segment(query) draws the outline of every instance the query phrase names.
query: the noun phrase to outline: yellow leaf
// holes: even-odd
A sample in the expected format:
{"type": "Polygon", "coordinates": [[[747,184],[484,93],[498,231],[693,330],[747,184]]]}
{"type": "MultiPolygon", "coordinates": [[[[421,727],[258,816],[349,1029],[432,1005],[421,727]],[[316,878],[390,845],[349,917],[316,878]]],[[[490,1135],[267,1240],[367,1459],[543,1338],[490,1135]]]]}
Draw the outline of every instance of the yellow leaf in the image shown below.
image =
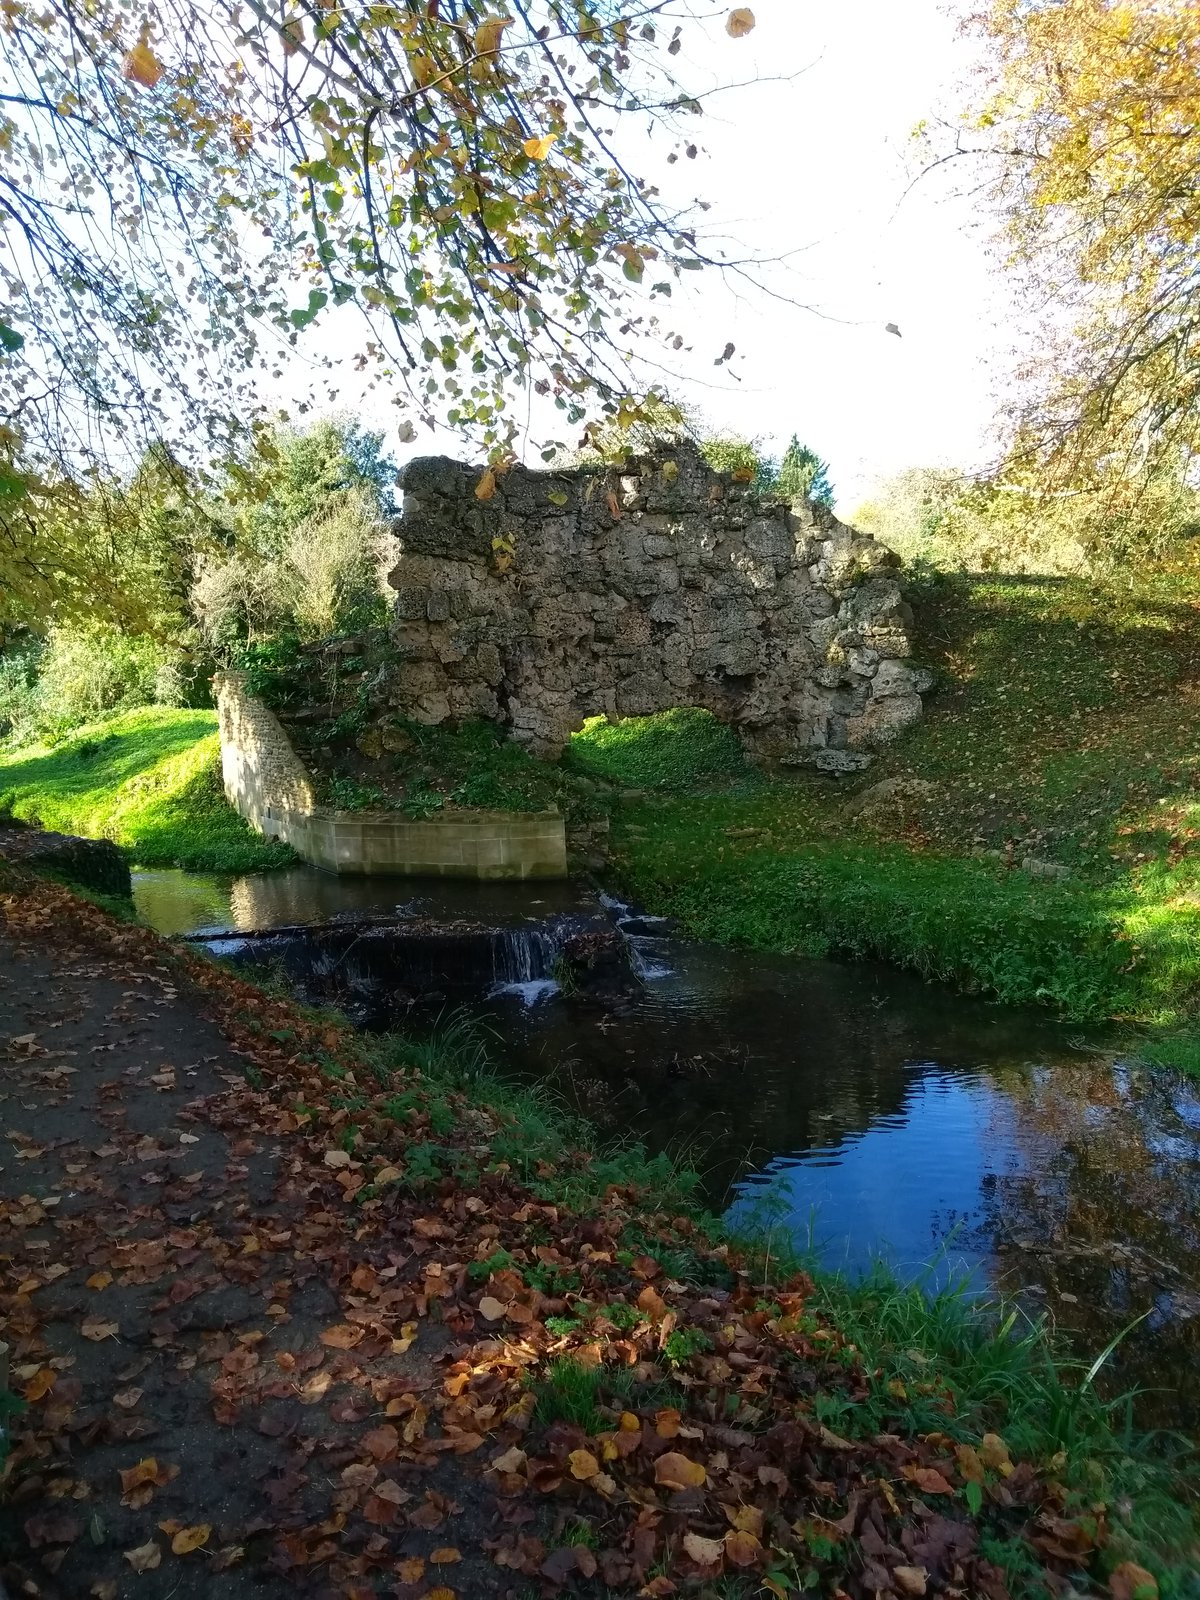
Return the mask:
{"type": "Polygon", "coordinates": [[[100,1291],[109,1286],[113,1280],[113,1275],[105,1269],[91,1275],[86,1281],[86,1286],[96,1291],[100,1291]]]}
{"type": "Polygon", "coordinates": [[[397,1567],[397,1575],[403,1583],[409,1584],[416,1583],[423,1577],[426,1563],[423,1558],[415,1557],[402,1560],[397,1567]]]}
{"type": "Polygon", "coordinates": [[[129,81],[137,83],[148,88],[153,88],[161,79],[164,69],[151,48],[146,43],[139,43],[126,54],[122,63],[122,75],[129,81]]]}
{"type": "Polygon", "coordinates": [[[475,498],[482,501],[490,500],[496,492],[496,476],[492,467],[485,470],[475,488],[475,498]]]}
{"type": "Polygon", "coordinates": [[[119,1470],[123,1493],[127,1493],[131,1490],[143,1484],[156,1482],[159,1475],[159,1468],[156,1458],[144,1458],[133,1467],[119,1470]]]}
{"type": "Polygon", "coordinates": [[[994,1433],[988,1433],[983,1436],[979,1449],[979,1455],[985,1466],[997,1471],[1004,1477],[1009,1476],[1014,1469],[1007,1445],[1000,1436],[994,1433]]]}
{"type": "Polygon", "coordinates": [[[202,1524],[183,1528],[173,1536],[171,1546],[173,1554],[184,1555],[193,1552],[206,1544],[211,1536],[211,1525],[202,1524]]]}
{"type": "Polygon", "coordinates": [[[600,1469],[599,1463],[592,1453],[583,1449],[577,1449],[569,1453],[569,1463],[572,1476],[578,1480],[585,1481],[595,1477],[600,1469]]]}
{"type": "Polygon", "coordinates": [[[513,18],[486,19],[477,27],[474,38],[474,47],[477,55],[483,57],[495,54],[500,48],[503,31],[512,25],[513,18]]]}
{"type": "Polygon", "coordinates": [[[706,1480],[706,1468],[677,1452],[667,1452],[656,1459],[655,1466],[655,1482],[669,1488],[679,1490],[703,1486],[706,1480]]]}
{"type": "Polygon", "coordinates": [[[624,1432],[638,1432],[641,1427],[641,1419],[635,1414],[628,1411],[621,1412],[619,1423],[619,1429],[624,1432]]]}
{"type": "Polygon", "coordinates": [[[732,38],[741,38],[754,29],[756,21],[753,11],[747,7],[738,7],[729,14],[726,24],[726,31],[732,38]]]}
{"type": "Polygon", "coordinates": [[[461,1553],[456,1547],[439,1547],[433,1551],[429,1557],[429,1561],[434,1564],[452,1564],[461,1560],[461,1553]]]}
{"type": "Polygon", "coordinates": [[[546,159],[558,137],[556,132],[540,137],[535,137],[525,140],[522,147],[526,155],[534,160],[541,161],[546,159]]]}
{"type": "Polygon", "coordinates": [[[735,1566],[746,1567],[756,1564],[763,1556],[763,1548],[757,1536],[748,1530],[732,1529],[725,1536],[724,1543],[726,1556],[735,1566]]]}

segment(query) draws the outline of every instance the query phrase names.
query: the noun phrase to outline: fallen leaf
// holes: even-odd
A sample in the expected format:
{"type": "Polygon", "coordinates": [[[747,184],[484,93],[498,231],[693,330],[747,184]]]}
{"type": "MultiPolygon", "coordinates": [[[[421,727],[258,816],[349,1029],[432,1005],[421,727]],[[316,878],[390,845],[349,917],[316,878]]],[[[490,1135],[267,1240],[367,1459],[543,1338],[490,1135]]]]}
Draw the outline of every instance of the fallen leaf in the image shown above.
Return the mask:
{"type": "Polygon", "coordinates": [[[911,1596],[922,1596],[926,1594],[928,1573],[926,1568],[902,1565],[893,1569],[892,1574],[898,1588],[903,1594],[911,1596]]]}
{"type": "Polygon", "coordinates": [[[494,1297],[484,1295],[479,1302],[479,1308],[480,1315],[489,1321],[497,1321],[505,1316],[506,1306],[494,1297]]]}
{"type": "Polygon", "coordinates": [[[96,1291],[101,1291],[110,1285],[113,1281],[113,1274],[105,1269],[91,1275],[85,1281],[87,1287],[96,1291]]]}
{"type": "Polygon", "coordinates": [[[693,1533],[686,1533],[683,1539],[683,1548],[690,1559],[703,1566],[712,1566],[721,1561],[726,1547],[721,1540],[707,1538],[693,1533]]]}
{"type": "Polygon", "coordinates": [[[128,1389],[114,1393],[113,1398],[114,1403],[124,1409],[134,1409],[145,1391],[140,1388],[133,1387],[128,1389]]]}
{"type": "Polygon", "coordinates": [[[201,1524],[180,1529],[172,1538],[171,1548],[175,1555],[184,1555],[190,1553],[204,1546],[211,1536],[211,1525],[201,1524]]]}
{"type": "Polygon", "coordinates": [[[746,7],[739,7],[732,11],[727,18],[726,31],[732,38],[742,38],[755,28],[756,20],[753,11],[746,7]]]}
{"type": "Polygon", "coordinates": [[[1118,1565],[1109,1577],[1110,1590],[1114,1600],[1157,1600],[1159,1592],[1157,1580],[1151,1572],[1135,1563],[1127,1561],[1118,1565]]]}
{"type": "Polygon", "coordinates": [[[492,1461],[491,1466],[497,1471],[508,1474],[520,1473],[524,1469],[527,1459],[526,1452],[514,1446],[492,1461]]]}
{"type": "Polygon", "coordinates": [[[142,1485],[157,1482],[159,1475],[159,1467],[156,1458],[143,1458],[132,1467],[119,1470],[122,1489],[125,1494],[142,1485]]]}
{"type": "Polygon", "coordinates": [[[161,1562],[161,1549],[153,1539],[144,1545],[125,1551],[124,1558],[131,1566],[135,1572],[142,1572],[157,1568],[161,1562]]]}
{"type": "Polygon", "coordinates": [[[344,1323],[331,1326],[320,1333],[320,1342],[330,1348],[346,1350],[354,1348],[364,1338],[365,1328],[344,1323]]]}
{"type": "Polygon", "coordinates": [[[655,1482],[669,1488],[679,1490],[703,1486],[706,1480],[706,1468],[677,1452],[667,1452],[656,1459],[655,1466],[655,1482]]]}
{"type": "Polygon", "coordinates": [[[80,1325],[80,1332],[86,1338],[94,1342],[99,1342],[109,1338],[116,1337],[119,1332],[119,1324],[114,1321],[106,1321],[87,1317],[80,1325]]]}
{"type": "Polygon", "coordinates": [[[758,1537],[751,1531],[739,1529],[732,1529],[725,1535],[724,1546],[727,1557],[737,1567],[748,1567],[760,1561],[763,1555],[763,1547],[758,1537]]]}
{"type": "Polygon", "coordinates": [[[578,1449],[570,1452],[568,1459],[572,1476],[578,1480],[586,1481],[596,1476],[600,1469],[600,1465],[595,1456],[585,1449],[578,1449]]]}
{"type": "Polygon", "coordinates": [[[27,1383],[21,1392],[24,1399],[29,1403],[33,1403],[45,1397],[53,1387],[57,1377],[55,1371],[49,1367],[40,1367],[27,1383]]]}
{"type": "Polygon", "coordinates": [[[414,1557],[401,1560],[397,1567],[397,1575],[402,1583],[411,1584],[418,1582],[424,1575],[426,1564],[424,1558],[414,1557]]]}
{"type": "Polygon", "coordinates": [[[918,1487],[924,1493],[929,1494],[948,1495],[953,1494],[953,1487],[939,1470],[932,1468],[906,1468],[905,1473],[918,1487]]]}
{"type": "Polygon", "coordinates": [[[1008,1448],[1004,1440],[996,1433],[987,1433],[982,1438],[978,1453],[985,1466],[997,1471],[1004,1477],[1009,1476],[1014,1469],[1008,1448]]]}
{"type": "Polygon", "coordinates": [[[676,1408],[664,1408],[655,1413],[655,1431],[658,1436],[665,1439],[675,1438],[679,1433],[681,1424],[681,1414],[676,1408]]]}
{"type": "Polygon", "coordinates": [[[437,1565],[452,1564],[461,1561],[461,1553],[456,1547],[440,1547],[432,1552],[428,1558],[431,1563],[437,1565]]]}
{"type": "Polygon", "coordinates": [[[489,468],[484,471],[475,487],[474,494],[476,499],[483,501],[490,500],[496,493],[496,477],[493,469],[489,468]]]}
{"type": "Polygon", "coordinates": [[[340,1148],[330,1148],[325,1151],[324,1158],[324,1164],[331,1168],[343,1168],[350,1165],[352,1158],[348,1152],[340,1148]]]}

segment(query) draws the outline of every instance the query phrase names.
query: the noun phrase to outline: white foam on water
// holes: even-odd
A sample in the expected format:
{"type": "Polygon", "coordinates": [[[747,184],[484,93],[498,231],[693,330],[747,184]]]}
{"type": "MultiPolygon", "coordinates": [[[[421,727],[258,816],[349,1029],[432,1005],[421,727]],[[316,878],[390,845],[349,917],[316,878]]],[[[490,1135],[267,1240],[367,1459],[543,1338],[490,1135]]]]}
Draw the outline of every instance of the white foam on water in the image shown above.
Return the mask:
{"type": "Polygon", "coordinates": [[[495,984],[489,992],[489,998],[505,995],[514,995],[519,997],[524,1007],[530,1008],[549,999],[560,992],[559,984],[551,978],[539,978],[521,981],[506,981],[495,984]]]}

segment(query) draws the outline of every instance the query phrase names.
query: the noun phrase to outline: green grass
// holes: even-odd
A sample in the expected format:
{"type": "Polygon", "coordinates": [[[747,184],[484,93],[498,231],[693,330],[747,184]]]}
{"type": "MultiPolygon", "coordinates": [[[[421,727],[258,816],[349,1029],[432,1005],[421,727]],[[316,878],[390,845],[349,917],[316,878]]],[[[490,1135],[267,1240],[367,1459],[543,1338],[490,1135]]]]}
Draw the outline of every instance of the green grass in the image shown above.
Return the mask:
{"type": "Polygon", "coordinates": [[[288,847],[261,839],[227,803],[221,788],[215,712],[149,706],[80,729],[59,743],[0,750],[0,810],[59,832],[114,839],[142,866],[177,865],[193,870],[248,871],[288,864],[296,858],[288,847]]]}
{"type": "Polygon", "coordinates": [[[575,736],[571,762],[602,762],[609,781],[660,791],[615,818],[616,869],[625,887],[655,911],[677,915],[695,934],[777,950],[879,958],[1012,1004],[1044,1003],[1078,1020],[1128,1019],[1191,1037],[1200,1008],[1200,744],[1194,707],[1200,702],[1200,565],[1200,561],[1105,584],[1072,579],[957,578],[926,584],[918,599],[917,653],[938,678],[923,721],[850,784],[803,774],[771,781],[706,762],[716,736],[697,711],[667,731],[662,718],[635,719],[575,736]],[[854,818],[843,813],[850,796],[892,776],[935,785],[933,796],[854,818]],[[1027,857],[1066,869],[1063,879],[1033,875],[1020,867],[1027,857]]]}
{"type": "Polygon", "coordinates": [[[612,722],[603,717],[590,718],[570,742],[568,764],[589,775],[622,786],[661,790],[726,776],[752,777],[736,735],[709,713],[695,708],[680,708],[651,717],[612,722]]]}

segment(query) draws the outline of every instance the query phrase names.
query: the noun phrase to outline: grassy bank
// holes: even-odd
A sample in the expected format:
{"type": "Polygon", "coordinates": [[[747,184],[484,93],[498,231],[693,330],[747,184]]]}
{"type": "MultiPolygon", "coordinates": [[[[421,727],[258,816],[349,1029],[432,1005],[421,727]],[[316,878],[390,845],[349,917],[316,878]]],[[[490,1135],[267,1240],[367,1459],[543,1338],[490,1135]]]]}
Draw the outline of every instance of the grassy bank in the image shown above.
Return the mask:
{"type": "Polygon", "coordinates": [[[769,783],[747,769],[731,777],[727,752],[700,760],[687,739],[665,740],[659,718],[576,736],[570,760],[649,793],[617,813],[614,830],[619,876],[653,910],[674,913],[694,932],[771,949],[872,955],[1013,1003],[1046,1003],[1081,1021],[1120,1016],[1165,1027],[1190,1025],[1200,994],[1200,748],[1193,711],[1200,694],[1200,573],[1192,565],[1109,586],[1072,579],[941,580],[918,598],[918,655],[938,676],[924,722],[851,783],[802,776],[769,783]],[[903,786],[873,806],[857,811],[856,798],[888,778],[903,786]]]}
{"type": "MultiPolygon", "coordinates": [[[[533,1404],[534,1433],[572,1426],[603,1442],[617,1417],[648,1405],[661,1417],[682,1413],[684,1439],[715,1414],[750,1432],[768,1430],[789,1413],[805,1418],[835,1454],[931,1440],[955,1478],[946,1514],[973,1524],[981,1556],[996,1569],[1013,1600],[1046,1594],[1046,1527],[1056,1527],[1076,1583],[1112,1577],[1115,1596],[1131,1561],[1141,1570],[1145,1600],[1197,1600],[1199,1470],[1193,1443],[1181,1437],[1142,1438],[1130,1427],[1126,1397],[1100,1399],[1096,1365],[1067,1358],[1045,1325],[950,1288],[931,1297],[880,1272],[861,1283],[823,1272],[782,1244],[769,1219],[737,1236],[702,1206],[700,1177],[683,1163],[629,1145],[605,1146],[592,1126],[534,1085],[509,1083],[492,1068],[485,1039],[469,1025],[452,1019],[429,1036],[357,1037],[341,1030],[336,1013],[303,1010],[277,998],[256,1029],[274,1040],[287,1035],[287,1012],[322,1031],[326,1046],[316,1056],[326,1088],[320,1099],[305,1092],[303,1115],[369,1164],[376,1110],[402,1129],[402,1156],[387,1144],[387,1181],[358,1190],[358,1203],[376,1204],[390,1183],[460,1215],[463,1196],[485,1193],[495,1174],[518,1186],[519,1216],[544,1204],[554,1208],[552,1237],[538,1229],[498,1235],[466,1269],[480,1290],[501,1284],[542,1301],[548,1341],[521,1381],[533,1404]],[[810,1368],[757,1366],[749,1393],[713,1412],[712,1366],[746,1313],[757,1333],[803,1350],[810,1368]],[[553,1246],[573,1236],[581,1221],[587,1237],[603,1218],[609,1226],[601,1283],[570,1267],[553,1246]],[[656,1289],[670,1290],[691,1311],[654,1330],[656,1289]],[[1002,1491],[1024,1475],[1041,1483],[1032,1503],[1002,1491]],[[620,1363],[595,1358],[616,1337],[637,1348],[620,1363]],[[794,1378],[804,1398],[784,1397],[794,1378]]],[[[762,1591],[786,1596],[847,1582],[859,1556],[815,1507],[826,1487],[818,1485],[793,1552],[774,1551],[773,1590],[735,1582],[718,1592],[734,1600],[762,1591]]],[[[759,1491],[743,1486],[740,1494],[752,1505],[759,1491]]],[[[896,1466],[879,1460],[875,1468],[892,1477],[896,1466]]]]}
{"type": "Polygon", "coordinates": [[[221,789],[219,747],[215,712],[149,706],[77,730],[59,743],[0,750],[0,811],[60,832],[114,839],[140,866],[176,865],[193,870],[249,871],[286,864],[295,859],[289,848],[262,840],[228,804],[221,789]]]}
{"type": "MultiPolygon", "coordinates": [[[[1018,1326],[952,1293],[930,1300],[881,1279],[858,1287],[811,1275],[770,1237],[730,1238],[698,1202],[695,1176],[662,1157],[602,1148],[588,1126],[531,1090],[495,1077],[477,1035],[452,1024],[428,1039],[364,1037],[142,929],[117,926],[55,886],[33,884],[0,905],[9,938],[64,950],[77,968],[80,946],[114,956],[130,979],[143,970],[217,1026],[242,1069],[196,1115],[196,1143],[217,1127],[269,1135],[308,1210],[260,1220],[238,1211],[238,1281],[250,1282],[260,1252],[265,1305],[281,1276],[336,1278],[321,1339],[335,1354],[322,1378],[340,1411],[300,1413],[305,1438],[349,1421],[348,1448],[312,1480],[337,1492],[338,1516],[305,1499],[338,1560],[391,1526],[392,1514],[345,1491],[381,1481],[378,1462],[336,1475],[371,1420],[396,1418],[367,1434],[368,1448],[394,1460],[401,1430],[440,1494],[468,1509],[452,1525],[460,1593],[491,1592],[476,1574],[489,1561],[557,1591],[575,1570],[601,1593],[723,1595],[886,1592],[939,1595],[978,1593],[1016,1600],[1107,1583],[1114,1600],[1196,1600],[1195,1458],[1187,1441],[1137,1439],[1083,1371],[1060,1358],[1043,1327],[1018,1326]],[[439,1355],[419,1398],[396,1387],[396,1359],[412,1345],[439,1355]],[[491,1491],[523,1531],[497,1541],[491,1491]]],[[[218,1372],[223,1440],[257,1439],[256,1362],[236,1354],[218,1372]]],[[[306,1382],[303,1405],[322,1405],[326,1387],[306,1382]]],[[[106,1340],[97,1359],[124,1363],[119,1345],[106,1340]]]]}

